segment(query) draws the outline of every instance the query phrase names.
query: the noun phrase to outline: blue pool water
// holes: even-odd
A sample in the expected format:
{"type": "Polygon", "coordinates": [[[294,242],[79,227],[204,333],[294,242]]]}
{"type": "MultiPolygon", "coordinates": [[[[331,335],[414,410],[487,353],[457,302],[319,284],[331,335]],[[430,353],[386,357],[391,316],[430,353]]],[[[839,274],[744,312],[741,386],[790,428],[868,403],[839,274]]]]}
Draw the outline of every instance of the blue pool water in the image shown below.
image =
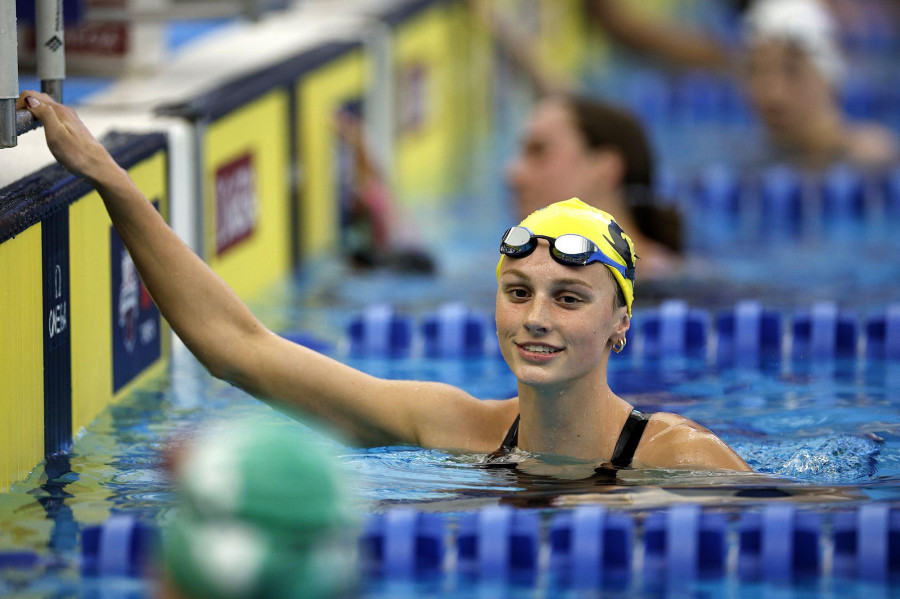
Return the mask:
{"type": "MultiPolygon", "coordinates": [[[[27,569],[0,569],[0,592],[26,592],[35,597],[96,596],[146,597],[151,583],[122,579],[104,582],[79,576],[80,531],[124,512],[159,527],[169,521],[173,501],[172,484],[160,465],[161,452],[203,423],[216,418],[262,421],[271,426],[294,427],[336,452],[357,483],[360,512],[379,513],[399,506],[455,514],[496,505],[532,507],[546,515],[584,504],[636,512],[690,501],[723,509],[739,509],[765,504],[772,488],[809,509],[830,509],[900,499],[900,373],[899,364],[874,361],[788,362],[769,369],[718,368],[694,359],[654,362],[613,357],[610,372],[611,385],[643,409],[676,411],[713,429],[758,470],[751,475],[634,470],[624,474],[614,494],[583,480],[583,464],[551,465],[536,457],[526,461],[521,472],[480,468],[480,457],[406,447],[353,449],[324,437],[205,373],[192,357],[179,353],[172,370],[105,413],[79,438],[70,454],[42,466],[0,498],[0,547],[34,551],[49,561],[27,569]]],[[[286,283],[254,308],[269,325],[280,331],[304,331],[320,339],[330,352],[356,367],[381,377],[437,380],[457,384],[481,398],[507,397],[515,393],[515,381],[501,360],[493,356],[455,359],[354,357],[342,353],[341,333],[359,306],[342,296],[323,308],[324,298],[334,298],[336,288],[376,287],[385,295],[396,286],[390,277],[379,282],[370,275],[345,278],[339,283],[309,275],[286,283]]],[[[466,581],[420,581],[403,585],[375,579],[363,581],[361,596],[469,596],[475,589],[490,596],[575,596],[547,581],[517,587],[514,581],[492,590],[466,581]]],[[[697,586],[692,596],[754,596],[753,587],[725,580],[697,586]]],[[[841,580],[777,589],[793,596],[845,596],[841,580]]],[[[419,315],[430,298],[410,295],[403,308],[419,315]]],[[[490,304],[475,288],[468,290],[474,304],[490,304]]],[[[407,291],[426,284],[425,280],[405,279],[407,291]]]]}

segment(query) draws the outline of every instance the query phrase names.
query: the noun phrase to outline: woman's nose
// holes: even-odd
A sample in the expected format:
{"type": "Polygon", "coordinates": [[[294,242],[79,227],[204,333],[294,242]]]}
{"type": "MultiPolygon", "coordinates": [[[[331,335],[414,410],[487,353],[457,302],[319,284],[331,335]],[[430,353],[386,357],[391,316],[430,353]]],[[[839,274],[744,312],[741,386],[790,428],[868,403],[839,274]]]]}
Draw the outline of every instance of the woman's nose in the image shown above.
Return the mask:
{"type": "Polygon", "coordinates": [[[523,323],[524,327],[530,332],[535,333],[541,333],[549,331],[552,325],[548,308],[548,300],[536,295],[531,301],[523,323]]]}

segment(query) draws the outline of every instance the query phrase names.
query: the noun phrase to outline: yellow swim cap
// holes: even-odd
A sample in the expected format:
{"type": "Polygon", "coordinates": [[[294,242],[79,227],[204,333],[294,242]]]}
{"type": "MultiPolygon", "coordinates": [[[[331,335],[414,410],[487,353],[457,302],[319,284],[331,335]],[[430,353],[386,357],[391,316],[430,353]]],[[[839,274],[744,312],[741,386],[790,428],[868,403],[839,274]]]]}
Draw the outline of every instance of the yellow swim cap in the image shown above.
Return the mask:
{"type": "MultiPolygon", "coordinates": [[[[610,214],[589,205],[576,198],[557,202],[530,214],[518,226],[528,228],[533,234],[556,238],[568,234],[581,235],[597,245],[606,257],[623,267],[625,275],[614,267],[607,265],[622,291],[625,298],[628,315],[631,316],[634,293],[634,277],[636,256],[633,242],[610,214]]],[[[502,254],[496,270],[497,279],[499,279],[504,258],[502,254]]]]}

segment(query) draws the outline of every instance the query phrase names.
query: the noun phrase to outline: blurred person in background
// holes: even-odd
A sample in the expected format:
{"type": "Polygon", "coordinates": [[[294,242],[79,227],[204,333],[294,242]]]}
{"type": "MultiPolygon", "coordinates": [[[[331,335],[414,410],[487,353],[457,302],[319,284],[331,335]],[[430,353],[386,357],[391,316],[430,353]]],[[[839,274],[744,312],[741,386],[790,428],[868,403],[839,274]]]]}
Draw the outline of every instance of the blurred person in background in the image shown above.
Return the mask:
{"type": "Polygon", "coordinates": [[[677,208],[656,203],[653,192],[654,158],[641,124],[624,110],[590,98],[571,95],[556,95],[539,102],[527,121],[518,156],[508,166],[507,177],[519,219],[551,203],[572,197],[578,197],[590,205],[613,214],[624,229],[635,232],[631,237],[639,251],[642,278],[658,278],[678,273],[682,248],[682,221],[677,208]]]}
{"type": "Polygon", "coordinates": [[[843,162],[864,168],[880,168],[897,161],[900,156],[896,137],[886,127],[873,123],[850,122],[841,111],[839,91],[847,68],[839,44],[838,25],[826,5],[816,0],[758,0],[750,5],[743,19],[743,42],[745,50],[742,67],[749,98],[765,129],[772,146],[772,158],[810,168],[821,168],[835,162],[843,162]]]}
{"type": "Polygon", "coordinates": [[[393,194],[367,145],[362,120],[350,110],[343,110],[337,114],[335,125],[336,134],[352,155],[352,172],[346,174],[349,178],[349,204],[346,208],[343,245],[350,264],[354,267],[362,269],[385,268],[398,272],[410,274],[432,274],[436,267],[433,258],[421,246],[421,240],[415,238],[408,232],[419,230],[415,223],[405,222],[410,219],[400,211],[393,194]]]}
{"type": "Polygon", "coordinates": [[[710,69],[726,72],[733,63],[746,86],[747,97],[765,129],[770,146],[762,158],[763,162],[782,161],[813,169],[825,167],[836,162],[844,162],[863,168],[878,168],[890,165],[900,159],[897,137],[887,128],[874,122],[850,122],[842,112],[840,94],[847,68],[840,43],[842,29],[859,25],[858,3],[820,0],[741,0],[731,2],[731,9],[741,20],[742,38],[740,46],[734,54],[720,40],[701,29],[678,26],[644,16],[622,2],[614,0],[586,0],[590,23],[600,29],[615,43],[666,67],[710,69]]]}
{"type": "MultiPolygon", "coordinates": [[[[765,131],[767,145],[754,153],[751,163],[789,162],[801,167],[816,169],[843,162],[866,169],[884,168],[900,160],[900,144],[889,128],[875,122],[851,122],[843,112],[840,96],[847,68],[840,43],[841,30],[859,27],[861,7],[853,2],[814,0],[733,0],[727,11],[740,20],[741,42],[733,49],[702,27],[690,27],[647,15],[632,5],[616,0],[584,0],[589,25],[600,30],[614,43],[654,62],[664,69],[679,68],[714,70],[723,73],[734,71],[746,87],[746,94],[765,131]]],[[[507,22],[494,11],[481,10],[492,13],[487,20],[508,54],[526,70],[538,89],[543,93],[572,88],[578,84],[539,70],[530,45],[514,23],[507,22]]],[[[896,6],[877,4],[875,9],[896,16],[896,6]]]]}
{"type": "Polygon", "coordinates": [[[640,122],[626,110],[598,99],[575,93],[576,83],[562,81],[540,68],[531,46],[516,27],[485,2],[475,2],[478,14],[504,53],[528,76],[540,98],[525,124],[518,155],[507,167],[507,180],[512,193],[517,217],[523,218],[534,211],[555,202],[574,197],[611,214],[628,230],[639,252],[642,279],[657,279],[678,274],[681,268],[681,254],[683,250],[682,219],[677,207],[660,203],[653,193],[655,160],[645,131],[640,122]]]}
{"type": "Polygon", "coordinates": [[[639,10],[635,10],[635,3],[628,3],[621,0],[585,0],[585,8],[589,24],[598,28],[614,43],[635,53],[670,67],[725,70],[730,64],[729,53],[720,41],[701,27],[689,27],[683,24],[668,23],[658,18],[647,17],[639,10]]]}

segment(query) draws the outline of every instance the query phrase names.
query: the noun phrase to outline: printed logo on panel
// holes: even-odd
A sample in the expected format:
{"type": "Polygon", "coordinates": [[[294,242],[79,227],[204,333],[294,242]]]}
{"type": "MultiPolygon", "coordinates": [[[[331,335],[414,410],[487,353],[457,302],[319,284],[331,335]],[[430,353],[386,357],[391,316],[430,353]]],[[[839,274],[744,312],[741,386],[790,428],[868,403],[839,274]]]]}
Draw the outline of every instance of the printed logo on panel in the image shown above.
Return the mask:
{"type": "Polygon", "coordinates": [[[42,320],[43,340],[44,438],[44,450],[48,456],[67,449],[71,443],[72,415],[71,373],[71,333],[73,322],[70,299],[69,210],[63,209],[43,219],[41,227],[41,252],[43,272],[42,299],[44,316],[42,320]]]}
{"type": "Polygon", "coordinates": [[[65,333],[68,329],[68,308],[67,293],[64,293],[64,287],[62,267],[59,263],[55,263],[51,269],[51,273],[49,277],[51,288],[51,303],[48,314],[48,333],[51,340],[60,335],[65,333]]]}
{"type": "Polygon", "coordinates": [[[127,384],[157,360],[161,354],[160,314],[149,293],[139,276],[133,260],[115,230],[110,227],[110,240],[113,337],[113,389],[114,393],[127,384]]]}
{"type": "Polygon", "coordinates": [[[255,186],[255,173],[252,156],[248,153],[224,165],[216,171],[215,182],[216,224],[215,230],[216,240],[216,254],[221,255],[250,237],[256,228],[257,220],[257,196],[255,186]]]}

